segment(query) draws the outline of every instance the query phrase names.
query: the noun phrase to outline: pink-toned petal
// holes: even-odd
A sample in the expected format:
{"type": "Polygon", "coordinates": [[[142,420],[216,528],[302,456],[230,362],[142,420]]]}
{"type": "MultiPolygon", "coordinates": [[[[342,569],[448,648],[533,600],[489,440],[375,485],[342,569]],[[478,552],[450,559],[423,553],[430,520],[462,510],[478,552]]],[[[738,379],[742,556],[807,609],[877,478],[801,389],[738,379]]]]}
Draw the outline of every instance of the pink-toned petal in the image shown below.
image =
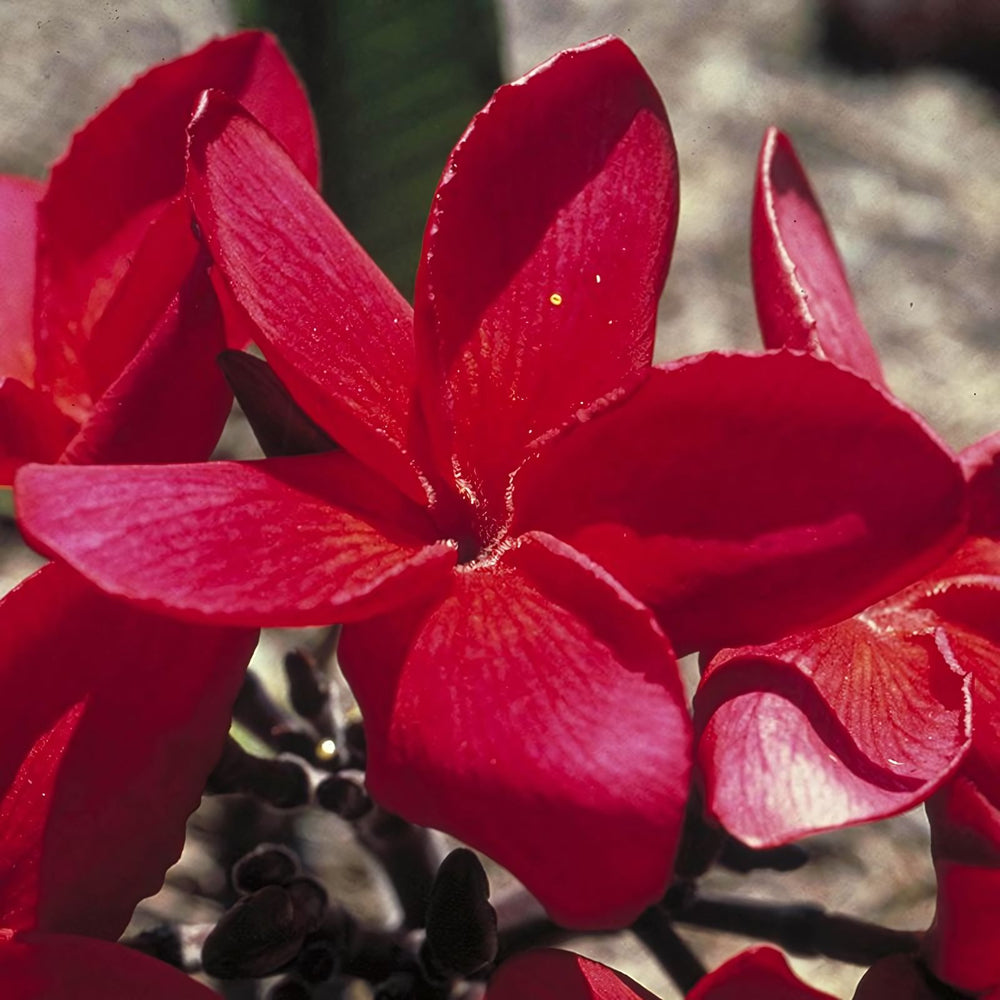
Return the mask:
{"type": "Polygon", "coordinates": [[[369,788],[380,802],[414,822],[443,829],[489,854],[519,877],[562,925],[587,928],[625,925],[662,894],[669,876],[687,794],[690,725],[672,651],[649,612],[600,569],[555,539],[541,535],[526,537],[495,564],[456,570],[446,596],[388,616],[345,628],[340,647],[341,662],[366,719],[369,788]]]}
{"type": "Polygon", "coordinates": [[[952,546],[962,525],[964,486],[959,465],[915,416],[865,380],[812,356],[781,352],[765,355],[709,354],[652,370],[636,389],[592,409],[577,425],[541,444],[514,481],[515,530],[545,529],[586,552],[655,611],[678,652],[767,641],[793,630],[844,617],[908,583],[952,546]]]}
{"type": "Polygon", "coordinates": [[[793,636],[767,646],[723,651],[709,666],[694,701],[699,730],[698,759],[705,780],[708,809],[732,834],[752,846],[774,846],[819,831],[877,819],[904,811],[923,801],[956,769],[971,743],[971,716],[967,680],[939,620],[930,612],[887,601],[837,625],[793,636]]]}
{"type": "Polygon", "coordinates": [[[772,126],[765,135],[759,159],[752,218],[751,253],[754,291],[760,327],[765,345],[771,348],[787,347],[807,351],[837,363],[880,385],[885,384],[877,355],[857,312],[844,269],[821,209],[788,138],[772,126]]]}
{"type": "MultiPolygon", "coordinates": [[[[196,261],[132,358],[125,363],[108,388],[101,395],[80,430],[67,447],[60,460],[72,464],[115,464],[195,461],[209,458],[231,409],[232,394],[214,359],[225,346],[223,319],[204,266],[196,261]]],[[[131,273],[121,287],[131,284],[131,273]]],[[[117,311],[109,308],[105,320],[117,311]]]]}
{"type": "Polygon", "coordinates": [[[235,350],[227,350],[220,354],[217,360],[263,452],[269,457],[315,453],[332,450],[337,447],[330,437],[303,412],[266,362],[248,353],[235,350]]]}
{"type": "Polygon", "coordinates": [[[48,552],[56,553],[103,589],[136,603],[191,618],[229,624],[291,626],[319,625],[381,613],[430,591],[447,577],[457,556],[454,545],[438,541],[425,513],[345,453],[332,453],[244,463],[221,462],[170,466],[28,466],[19,473],[15,491],[17,515],[25,533],[48,552]]]}
{"type": "Polygon", "coordinates": [[[816,990],[802,982],[793,972],[781,952],[768,946],[757,946],[739,953],[703,978],[687,995],[687,1000],[836,1000],[828,994],[816,990]]]}
{"type": "Polygon", "coordinates": [[[500,966],[490,979],[485,1000],[658,1000],[653,995],[626,976],[599,963],[570,952],[556,949],[542,949],[518,954],[500,966]]]}
{"type": "Polygon", "coordinates": [[[327,207],[280,146],[243,109],[223,95],[211,92],[204,97],[191,128],[188,191],[207,243],[236,300],[258,329],[257,341],[276,374],[310,416],[338,442],[391,479],[417,500],[425,496],[407,452],[413,415],[414,355],[411,308],[327,207]]]}
{"type": "Polygon", "coordinates": [[[313,126],[305,93],[273,39],[259,32],[248,32],[212,42],[192,54],[151,69],[120,94],[76,134],[65,156],[53,167],[50,182],[39,208],[39,297],[36,303],[39,376],[47,385],[63,387],[70,402],[81,399],[79,370],[91,332],[129,266],[132,255],[163,206],[183,190],[185,169],[186,128],[200,91],[213,86],[242,101],[286,146],[313,183],[319,171],[313,126]]]}
{"type": "Polygon", "coordinates": [[[0,761],[0,926],[15,930],[33,929],[114,938],[122,932],[138,900],[158,890],[167,867],[180,856],[187,816],[197,807],[207,775],[220,755],[230,721],[232,705],[256,641],[256,631],[188,625],[141,611],[98,593],[63,565],[49,564],[27,579],[0,603],[0,703],[7,707],[0,761]]]}
{"type": "Polygon", "coordinates": [[[941,994],[931,986],[925,973],[920,970],[915,957],[908,955],[892,955],[875,963],[864,975],[858,985],[853,1000],[941,1000],[941,994]]]}
{"type": "Polygon", "coordinates": [[[165,963],[114,943],[70,935],[46,934],[21,935],[11,941],[0,941],[0,975],[6,1000],[121,1000],[140,997],[144,1000],[218,1000],[218,994],[165,963]]]}
{"type": "Polygon", "coordinates": [[[428,406],[432,411],[442,397],[450,402],[437,417],[444,436],[454,420],[454,442],[440,441],[450,463],[452,448],[467,484],[487,503],[502,506],[507,485],[528,440],[568,420],[576,410],[614,388],[651,360],[657,302],[665,279],[677,223],[678,195],[676,154],[666,112],[652,82],[628,47],[619,39],[605,37],[560,54],[496,94],[468,128],[451,155],[431,207],[415,295],[421,350],[426,354],[428,406]]]}
{"type": "Polygon", "coordinates": [[[4,260],[0,274],[0,316],[2,320],[2,334],[0,338],[0,378],[7,377],[15,378],[30,386],[34,384],[35,362],[34,337],[34,311],[37,204],[44,191],[44,185],[32,179],[0,174],[0,259],[4,260]]]}
{"type": "Polygon", "coordinates": [[[923,952],[936,976],[959,989],[976,993],[1000,987],[1000,952],[997,947],[997,929],[1000,925],[1000,808],[990,803],[973,782],[963,776],[949,784],[928,802],[928,813],[931,824],[933,853],[938,886],[935,919],[925,938],[923,952]]]}
{"type": "Polygon", "coordinates": [[[10,485],[19,466],[26,462],[55,461],[77,430],[77,425],[54,405],[49,395],[31,388],[15,378],[0,378],[0,486],[10,485]]]}

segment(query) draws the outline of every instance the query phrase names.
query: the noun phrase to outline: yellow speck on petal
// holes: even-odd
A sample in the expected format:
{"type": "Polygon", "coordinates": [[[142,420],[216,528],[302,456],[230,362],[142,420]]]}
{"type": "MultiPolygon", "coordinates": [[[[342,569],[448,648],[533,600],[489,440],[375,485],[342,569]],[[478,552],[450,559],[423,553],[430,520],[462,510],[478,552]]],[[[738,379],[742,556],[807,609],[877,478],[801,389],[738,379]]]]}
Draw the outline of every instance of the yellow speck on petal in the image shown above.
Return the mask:
{"type": "Polygon", "coordinates": [[[337,750],[336,743],[331,739],[327,738],[322,740],[316,748],[317,756],[323,760],[328,760],[333,758],[337,750]]]}
{"type": "Polygon", "coordinates": [[[558,306],[562,304],[563,300],[561,294],[557,293],[552,293],[550,296],[550,303],[554,306],[558,306]]]}

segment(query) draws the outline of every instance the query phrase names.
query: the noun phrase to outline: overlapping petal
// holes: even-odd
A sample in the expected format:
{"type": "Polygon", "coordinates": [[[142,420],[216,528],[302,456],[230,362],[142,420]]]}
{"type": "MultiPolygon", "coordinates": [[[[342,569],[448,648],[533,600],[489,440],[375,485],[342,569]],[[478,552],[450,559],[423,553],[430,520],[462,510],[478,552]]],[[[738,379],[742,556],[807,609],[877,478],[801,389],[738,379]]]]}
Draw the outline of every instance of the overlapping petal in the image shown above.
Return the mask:
{"type": "Polygon", "coordinates": [[[191,129],[188,189],[204,237],[236,300],[259,330],[258,344],[279,377],[310,416],[334,438],[417,499],[425,498],[409,454],[414,408],[415,362],[411,308],[327,207],[284,150],[240,106],[218,93],[205,95],[191,129]]]}
{"type": "Polygon", "coordinates": [[[769,355],[710,354],[654,369],[636,387],[593,408],[569,430],[541,444],[514,481],[515,530],[541,529],[565,539],[600,562],[635,595],[653,608],[678,652],[765,640],[813,622],[834,619],[892,591],[939,558],[953,542],[963,515],[963,480],[958,464],[914,416],[862,379],[811,356],[782,352],[769,355]]]}
{"type": "Polygon", "coordinates": [[[814,832],[894,815],[920,803],[957,768],[971,741],[971,715],[967,682],[939,620],[930,612],[887,601],[837,625],[784,639],[768,646],[725,651],[711,662],[694,700],[699,731],[698,754],[710,810],[738,839],[755,846],[771,846],[814,832]]]}
{"type": "Polygon", "coordinates": [[[541,949],[518,954],[502,965],[490,979],[485,1000],[658,1000],[653,995],[626,976],[599,963],[567,951],[555,949],[541,949]]]}
{"type": "Polygon", "coordinates": [[[649,364],[652,356],[656,306],[666,275],[677,223],[678,193],[676,155],[666,113],[653,84],[629,48],[619,39],[603,38],[558,55],[512,85],[501,88],[474,119],[452,153],[432,203],[416,287],[417,336],[427,369],[426,400],[437,425],[448,471],[453,453],[467,487],[482,501],[502,510],[511,472],[519,463],[523,446],[649,364]]]}
{"type": "Polygon", "coordinates": [[[489,853],[519,876],[559,922],[576,928],[624,925],[665,891],[687,793],[689,722],[671,649],[647,610],[595,565],[547,535],[527,536],[493,566],[457,571],[445,597],[344,629],[340,660],[364,713],[369,740],[368,782],[378,800],[414,821],[446,830],[489,853]]]}
{"type": "Polygon", "coordinates": [[[34,301],[37,204],[45,188],[40,182],[26,178],[0,175],[0,257],[4,262],[0,275],[0,378],[11,376],[32,387],[35,366],[33,305],[34,301]]]}
{"type": "Polygon", "coordinates": [[[42,548],[61,557],[103,589],[138,604],[174,612],[193,619],[244,625],[318,625],[380,613],[421,593],[431,593],[446,578],[457,557],[454,545],[438,541],[426,513],[344,452],[241,463],[110,467],[28,466],[17,476],[17,514],[24,528],[42,548]]]}
{"type": "Polygon", "coordinates": [[[165,963],[109,942],[70,935],[46,934],[28,934],[0,944],[0,977],[7,1000],[100,1000],[141,997],[145,1000],[218,1000],[216,993],[165,963]]]}
{"type": "Polygon", "coordinates": [[[0,757],[0,925],[9,931],[40,930],[115,939],[124,929],[138,900],[158,890],[166,869],[180,854],[187,816],[197,807],[207,774],[218,759],[229,724],[232,704],[256,641],[256,631],[186,625],[149,614],[99,593],[62,565],[50,564],[22,583],[0,603],[0,703],[18,708],[6,714],[0,757]]]}
{"type": "Polygon", "coordinates": [[[53,388],[67,405],[88,401],[86,350],[94,326],[130,265],[130,257],[143,238],[147,226],[184,186],[185,130],[199,93],[206,87],[217,87],[235,96],[275,132],[313,182],[318,170],[314,131],[305,93],[273,39],[258,32],[250,32],[209,43],[190,55],[151,69],[123,92],[77,133],[66,155],[54,165],[39,211],[38,294],[36,302],[36,340],[40,381],[53,388]]]}
{"type": "MultiPolygon", "coordinates": [[[[179,288],[145,329],[146,335],[101,393],[88,416],[61,456],[62,461],[75,464],[196,461],[210,454],[230,412],[232,395],[214,357],[224,348],[222,316],[205,268],[195,266],[179,278],[179,288]]],[[[119,316],[118,311],[109,308],[98,327],[119,316]]],[[[138,277],[135,267],[119,288],[131,285],[138,277]]]]}
{"type": "Polygon", "coordinates": [[[842,365],[880,386],[884,383],[880,362],[856,309],[844,269],[821,209],[788,138],[772,126],[765,135],[759,159],[752,218],[751,253],[755,299],[760,327],[767,348],[787,347],[807,351],[842,365]]]}
{"type": "MultiPolygon", "coordinates": [[[[734,834],[751,843],[779,843],[822,829],[896,813],[922,801],[959,767],[980,784],[982,793],[1000,802],[1000,541],[983,535],[972,537],[933,570],[906,589],[833,626],[796,635],[767,646],[724,651],[708,667],[695,701],[701,734],[697,755],[707,781],[710,809],[734,834]]],[[[1000,435],[995,435],[965,451],[960,459],[969,485],[973,527],[988,530],[997,494],[995,461],[1000,435]]]]}

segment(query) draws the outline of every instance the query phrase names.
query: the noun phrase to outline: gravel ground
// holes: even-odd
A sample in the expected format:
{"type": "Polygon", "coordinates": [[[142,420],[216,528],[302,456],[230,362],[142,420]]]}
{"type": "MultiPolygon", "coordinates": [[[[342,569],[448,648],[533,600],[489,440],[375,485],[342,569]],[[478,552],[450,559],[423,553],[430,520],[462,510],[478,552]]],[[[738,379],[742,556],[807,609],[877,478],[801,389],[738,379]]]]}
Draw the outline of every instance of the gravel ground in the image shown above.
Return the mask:
{"type": "MultiPolygon", "coordinates": [[[[995,94],[951,72],[923,71],[888,77],[852,77],[824,63],[817,51],[816,3],[805,0],[559,0],[501,0],[507,75],[517,75],[562,48],[608,32],[620,34],[636,50],[660,88],[670,111],[681,160],[682,207],[677,249],[661,312],[658,352],[661,359],[718,347],[754,347],[756,334],[747,263],[748,221],[755,158],[765,126],[776,123],[791,134],[835,229],[862,314],[882,355],[890,385],[954,446],[963,446],[1000,426],[996,397],[998,344],[995,284],[1000,258],[1000,127],[995,94]]],[[[0,0],[0,170],[40,175],[75,126],[143,66],[189,49],[230,23],[223,0],[163,0],[92,4],[79,0],[0,0]]],[[[816,840],[817,861],[802,873],[744,879],[744,890],[763,898],[811,900],[901,927],[925,927],[932,910],[932,876],[926,854],[926,828],[919,814],[816,840]]],[[[580,947],[624,970],[666,998],[674,995],[655,966],[627,939],[585,939],[580,947]]],[[[858,971],[824,962],[796,962],[814,985],[848,997],[858,971]]],[[[0,591],[34,565],[6,527],[0,537],[0,591]]],[[[743,946],[742,940],[694,934],[689,937],[711,965],[743,946]]],[[[262,656],[265,668],[286,641],[279,633],[262,656]]],[[[715,887],[734,889],[740,880],[718,876],[715,887]]]]}

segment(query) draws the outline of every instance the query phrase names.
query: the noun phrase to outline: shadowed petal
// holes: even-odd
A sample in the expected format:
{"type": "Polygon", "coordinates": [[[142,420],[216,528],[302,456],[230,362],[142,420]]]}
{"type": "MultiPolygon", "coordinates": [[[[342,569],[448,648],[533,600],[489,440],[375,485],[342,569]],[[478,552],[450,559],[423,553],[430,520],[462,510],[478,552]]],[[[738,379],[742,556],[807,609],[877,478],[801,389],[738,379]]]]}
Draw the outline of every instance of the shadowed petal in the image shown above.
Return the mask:
{"type": "Polygon", "coordinates": [[[794,629],[842,617],[901,587],[948,550],[961,526],[964,488],[959,465],[916,417],[864,380],[814,357],[783,352],[769,355],[710,354],[655,369],[632,390],[593,408],[577,425],[543,443],[515,479],[515,530],[541,529],[562,537],[606,567],[626,588],[654,610],[678,652],[769,640],[794,629]]]}
{"type": "Polygon", "coordinates": [[[877,354],[857,313],[846,275],[821,209],[788,138],[774,127],[767,130],[760,154],[753,207],[751,249],[754,290],[760,328],[767,348],[787,347],[807,351],[837,363],[880,385],[885,384],[877,354]]]}
{"type": "Polygon", "coordinates": [[[258,343],[276,374],[310,416],[337,441],[417,499],[425,496],[408,456],[415,372],[411,308],[336,218],[280,146],[238,105],[217,92],[205,95],[191,129],[188,189],[204,237],[234,296],[259,330],[258,343]]]}
{"type": "Polygon", "coordinates": [[[239,404],[264,454],[273,457],[318,453],[336,449],[336,443],[303,412],[266,362],[246,352],[227,349],[218,356],[217,361],[239,404]]]}
{"type": "MultiPolygon", "coordinates": [[[[222,315],[204,267],[194,264],[185,280],[181,275],[179,290],[151,324],[130,360],[123,359],[110,384],[100,396],[84,424],[64,452],[62,461],[73,464],[112,464],[196,461],[208,457],[216,443],[231,409],[232,393],[214,362],[225,343],[222,315]]],[[[113,305],[106,311],[97,331],[109,325],[111,317],[128,322],[113,305]]],[[[139,269],[135,265],[120,287],[132,286],[139,269]]]]}
{"type": "Polygon", "coordinates": [[[877,962],[867,971],[858,984],[853,1000],[941,1000],[941,992],[932,986],[926,973],[919,968],[915,956],[907,955],[892,955],[877,962]]]}
{"type": "Polygon", "coordinates": [[[949,984],[976,994],[994,988],[1000,996],[1000,952],[997,947],[997,928],[1000,924],[1000,808],[990,803],[973,782],[962,775],[939,792],[928,803],[928,814],[931,823],[932,847],[938,886],[935,919],[925,938],[923,951],[934,973],[949,984]]]}
{"type": "Polygon", "coordinates": [[[192,619],[244,625],[319,625],[379,613],[415,597],[445,578],[456,557],[453,545],[438,542],[426,514],[346,454],[334,453],[245,463],[221,462],[171,466],[29,466],[19,473],[15,495],[19,520],[27,537],[60,556],[103,589],[136,603],[170,611],[192,619]]]}
{"type": "Polygon", "coordinates": [[[47,394],[31,388],[14,378],[0,378],[0,486],[11,485],[18,466],[26,462],[55,461],[77,429],[77,424],[58,409],[47,394]]]}
{"type": "Polygon", "coordinates": [[[365,715],[370,789],[380,802],[414,822],[446,830],[503,863],[534,892],[557,921],[571,927],[623,926],[663,893],[670,870],[687,793],[690,725],[671,648],[646,610],[600,569],[551,537],[527,536],[495,564],[456,571],[445,598],[345,629],[340,648],[341,663],[365,715]]]}
{"type": "Polygon", "coordinates": [[[651,362],[656,306],[666,274],[677,222],[678,199],[676,154],[665,110],[652,82],[623,41],[606,37],[562,53],[496,94],[471,124],[450,157],[431,207],[415,294],[421,350],[427,355],[429,407],[445,396],[453,412],[436,413],[449,469],[452,447],[463,475],[475,493],[501,508],[510,477],[528,440],[564,422],[576,411],[651,362]],[[446,439],[453,418],[455,440],[446,439]]]}
{"type": "Polygon", "coordinates": [[[782,953],[768,946],[756,946],[739,953],[703,978],[687,995],[687,1000],[836,1000],[828,994],[816,990],[803,983],[792,971],[782,953]]]}
{"type": "Polygon", "coordinates": [[[709,666],[695,700],[699,730],[698,759],[705,778],[708,808],[733,835],[753,846],[773,846],[822,830],[877,819],[904,811],[922,801],[958,766],[971,741],[971,713],[965,676],[938,618],[928,612],[899,603],[886,602],[840,624],[791,637],[768,646],[723,651],[709,666]]]}
{"type": "Polygon", "coordinates": [[[490,979],[485,1000],[658,1000],[653,995],[627,977],[599,963],[567,951],[552,949],[541,949],[518,954],[503,964],[490,979]]]}
{"type": "Polygon", "coordinates": [[[29,934],[0,944],[0,975],[7,1000],[106,1000],[110,998],[142,998],[146,1000],[218,1000],[218,994],[165,963],[116,944],[84,937],[52,934],[29,934]]]}
{"type": "Polygon", "coordinates": [[[193,54],[151,69],[120,94],[76,134],[65,156],[55,165],[39,210],[39,299],[36,305],[40,381],[58,388],[60,397],[72,402],[86,391],[84,358],[91,331],[125,273],[149,223],[184,186],[185,130],[199,93],[206,87],[220,88],[240,100],[278,136],[313,183],[318,171],[314,131],[306,96],[273,39],[254,31],[211,42],[193,54]]]}
{"type": "Polygon", "coordinates": [[[102,595],[62,565],[50,563],[25,581],[0,602],[0,702],[8,707],[0,758],[0,926],[15,930],[34,929],[115,938],[123,931],[138,900],[158,890],[166,870],[180,855],[187,816],[197,807],[206,777],[219,756],[229,725],[232,705],[256,641],[256,631],[186,625],[141,611],[102,595]]]}
{"type": "Polygon", "coordinates": [[[3,319],[0,340],[0,377],[14,377],[29,386],[34,386],[35,355],[34,342],[34,312],[37,204],[44,191],[44,186],[39,182],[28,178],[0,175],[0,259],[4,260],[0,273],[0,315],[3,319]]]}

